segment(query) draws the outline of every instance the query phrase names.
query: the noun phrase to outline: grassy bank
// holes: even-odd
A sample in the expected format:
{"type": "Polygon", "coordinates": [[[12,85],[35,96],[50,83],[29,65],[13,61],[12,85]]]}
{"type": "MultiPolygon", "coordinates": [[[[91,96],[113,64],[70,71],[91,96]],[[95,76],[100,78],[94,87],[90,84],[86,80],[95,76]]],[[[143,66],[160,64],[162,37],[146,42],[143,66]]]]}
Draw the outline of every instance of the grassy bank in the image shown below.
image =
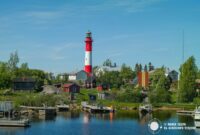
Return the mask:
{"type": "MultiPolygon", "coordinates": [[[[43,106],[44,104],[50,106],[54,106],[57,104],[63,103],[68,104],[70,103],[69,98],[69,94],[67,93],[49,95],[45,95],[41,93],[19,92],[17,92],[6,94],[2,91],[0,91],[0,101],[13,101],[14,104],[16,108],[20,106],[20,105],[35,106],[43,106]]],[[[107,106],[111,106],[117,109],[118,110],[136,110],[139,106],[141,103],[120,102],[113,100],[97,100],[96,103],[102,105],[107,106]]],[[[175,103],[171,104],[165,103],[155,103],[157,104],[153,104],[154,109],[167,110],[177,110],[179,109],[192,110],[195,108],[196,104],[192,103],[179,103],[181,104],[175,103]]],[[[89,99],[88,95],[91,94],[98,96],[97,95],[98,91],[95,89],[81,89],[80,93],[78,94],[76,94],[76,103],[80,105],[82,101],[89,101],[89,99]]]]}
{"type": "Polygon", "coordinates": [[[50,106],[55,106],[56,104],[63,103],[69,103],[68,94],[64,94],[50,95],[45,95],[41,93],[27,92],[17,92],[11,93],[8,95],[6,95],[2,92],[0,92],[0,101],[13,101],[15,108],[17,108],[21,105],[32,106],[43,106],[44,104],[50,106]]]}

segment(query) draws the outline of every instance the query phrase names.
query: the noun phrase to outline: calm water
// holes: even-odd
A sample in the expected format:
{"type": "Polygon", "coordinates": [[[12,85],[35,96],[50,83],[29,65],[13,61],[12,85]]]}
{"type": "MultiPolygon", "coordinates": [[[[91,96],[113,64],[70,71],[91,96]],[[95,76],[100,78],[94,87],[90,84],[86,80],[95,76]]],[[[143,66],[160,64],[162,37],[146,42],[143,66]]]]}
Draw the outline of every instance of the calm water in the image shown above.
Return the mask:
{"type": "MultiPolygon", "coordinates": [[[[170,111],[164,111],[154,112],[153,114],[144,116],[143,115],[139,115],[137,111],[135,112],[120,112],[113,114],[91,115],[87,113],[75,113],[69,112],[61,114],[54,118],[49,120],[32,120],[31,127],[25,128],[0,128],[0,135],[128,135],[149,135],[153,134],[148,130],[148,123],[151,119],[156,118],[160,123],[162,125],[169,123],[186,123],[186,127],[193,127],[194,125],[193,118],[188,116],[176,116],[176,112],[170,111]]],[[[162,129],[156,134],[163,135],[200,135],[200,129],[182,130],[174,129],[176,130],[162,129]]]]}

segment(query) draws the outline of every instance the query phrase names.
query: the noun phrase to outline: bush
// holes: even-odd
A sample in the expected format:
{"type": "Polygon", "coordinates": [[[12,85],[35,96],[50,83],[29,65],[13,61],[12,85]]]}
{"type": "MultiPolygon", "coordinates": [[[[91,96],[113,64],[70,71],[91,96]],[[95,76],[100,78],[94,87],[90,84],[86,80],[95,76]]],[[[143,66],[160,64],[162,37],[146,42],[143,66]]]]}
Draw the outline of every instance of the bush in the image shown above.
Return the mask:
{"type": "Polygon", "coordinates": [[[195,99],[194,97],[193,103],[198,104],[196,105],[200,105],[200,97],[196,97],[195,99]]]}

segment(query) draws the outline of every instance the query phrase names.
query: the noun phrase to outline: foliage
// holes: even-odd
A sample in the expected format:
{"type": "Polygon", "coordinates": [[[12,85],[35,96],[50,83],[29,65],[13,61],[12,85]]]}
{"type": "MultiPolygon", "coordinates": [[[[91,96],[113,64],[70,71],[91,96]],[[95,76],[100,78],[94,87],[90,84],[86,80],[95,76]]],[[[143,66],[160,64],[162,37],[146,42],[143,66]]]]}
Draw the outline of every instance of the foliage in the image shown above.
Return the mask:
{"type": "Polygon", "coordinates": [[[195,59],[192,55],[182,66],[181,64],[180,70],[181,74],[180,75],[179,87],[178,94],[178,101],[181,102],[189,102],[193,101],[194,96],[195,98],[196,90],[196,84],[195,82],[197,78],[198,69],[195,63],[195,59]]]}
{"type": "Polygon", "coordinates": [[[124,63],[121,68],[121,70],[119,75],[122,79],[124,83],[127,83],[131,80],[136,76],[135,73],[131,68],[132,67],[126,66],[124,63]]]}
{"type": "Polygon", "coordinates": [[[21,105],[30,106],[43,106],[44,104],[48,106],[54,106],[58,104],[63,103],[67,104],[69,103],[69,99],[67,94],[63,93],[62,94],[58,94],[44,95],[40,93],[21,92],[17,92],[10,94],[6,94],[6,95],[2,93],[1,95],[0,93],[0,99],[1,101],[5,101],[10,100],[8,101],[13,101],[15,106],[18,107],[21,105]]]}
{"type": "Polygon", "coordinates": [[[200,79],[200,69],[198,72],[197,78],[200,79]]]}
{"type": "Polygon", "coordinates": [[[100,83],[104,83],[109,84],[111,88],[121,88],[119,87],[123,84],[122,82],[122,78],[120,76],[120,72],[118,71],[106,71],[103,73],[101,73],[97,79],[97,82],[100,83]]]}
{"type": "Polygon", "coordinates": [[[146,64],[144,67],[144,71],[148,72],[146,71],[148,71],[147,66],[146,64]]]}
{"type": "Polygon", "coordinates": [[[12,77],[11,73],[8,69],[8,67],[7,63],[3,62],[0,62],[0,89],[6,89],[11,87],[11,77],[12,77]]]}
{"type": "Polygon", "coordinates": [[[196,105],[200,105],[200,97],[197,97],[193,99],[193,101],[196,105]]]}
{"type": "Polygon", "coordinates": [[[148,67],[148,71],[150,71],[154,70],[154,67],[151,62],[149,62],[148,67]]]}
{"type": "Polygon", "coordinates": [[[126,89],[125,91],[119,92],[116,98],[117,101],[122,102],[134,102],[135,103],[142,102],[142,95],[140,90],[126,89]]]}
{"type": "Polygon", "coordinates": [[[158,68],[151,74],[149,80],[150,78],[151,84],[151,86],[150,86],[153,91],[155,89],[158,82],[161,76],[163,76],[165,74],[165,70],[163,66],[162,68],[158,68]]]}
{"type": "Polygon", "coordinates": [[[35,69],[29,69],[28,64],[29,63],[22,63],[20,67],[18,67],[19,60],[18,53],[16,52],[12,53],[11,52],[9,60],[6,62],[0,62],[0,89],[7,89],[12,88],[12,80],[15,78],[27,77],[34,78],[36,81],[35,89],[38,91],[39,90],[41,90],[41,86],[44,85],[44,81],[46,80],[46,73],[45,75],[44,71],[35,69]]]}
{"type": "Polygon", "coordinates": [[[171,99],[169,91],[170,85],[168,82],[169,82],[169,80],[166,76],[165,78],[165,75],[162,75],[159,80],[156,86],[156,89],[152,91],[151,90],[150,97],[150,101],[153,103],[167,103],[168,101],[168,104],[171,100],[171,99]]]}
{"type": "Polygon", "coordinates": [[[15,52],[10,54],[10,59],[8,61],[8,66],[10,70],[15,70],[17,67],[18,62],[19,64],[19,59],[17,51],[15,51],[15,52]]]}
{"type": "Polygon", "coordinates": [[[104,62],[103,61],[103,66],[114,67],[118,66],[115,64],[117,63],[111,63],[113,62],[109,59],[105,59],[107,60],[104,62]]]}

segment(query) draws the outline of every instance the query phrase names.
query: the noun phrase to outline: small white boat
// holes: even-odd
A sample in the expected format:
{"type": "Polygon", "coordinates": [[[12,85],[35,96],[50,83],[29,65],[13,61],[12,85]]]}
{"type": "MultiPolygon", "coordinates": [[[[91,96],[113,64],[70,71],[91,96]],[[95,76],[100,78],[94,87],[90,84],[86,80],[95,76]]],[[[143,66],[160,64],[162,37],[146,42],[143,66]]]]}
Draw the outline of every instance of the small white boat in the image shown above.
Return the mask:
{"type": "Polygon", "coordinates": [[[194,118],[195,122],[194,120],[195,126],[195,127],[200,128],[200,105],[198,108],[197,106],[195,110],[194,111],[194,118]]]}
{"type": "Polygon", "coordinates": [[[145,105],[140,105],[139,107],[139,111],[142,112],[146,113],[151,112],[152,112],[152,105],[150,104],[143,104],[145,105]]]}

